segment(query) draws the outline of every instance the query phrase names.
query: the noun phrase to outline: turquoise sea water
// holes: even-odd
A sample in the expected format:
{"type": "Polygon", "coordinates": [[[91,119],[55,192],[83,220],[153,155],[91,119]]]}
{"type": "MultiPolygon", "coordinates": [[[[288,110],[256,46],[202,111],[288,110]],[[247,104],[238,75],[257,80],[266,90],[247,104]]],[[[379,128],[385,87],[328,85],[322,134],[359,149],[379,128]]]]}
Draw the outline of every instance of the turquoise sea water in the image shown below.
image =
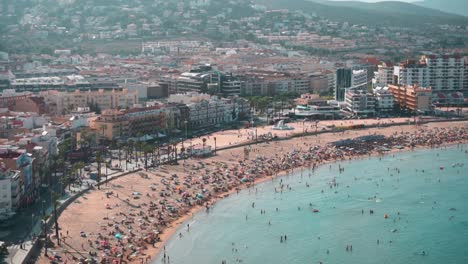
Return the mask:
{"type": "MultiPolygon", "coordinates": [[[[468,155],[464,153],[468,145],[464,145],[462,151],[455,146],[445,149],[415,151],[386,156],[382,158],[370,158],[321,166],[309,178],[309,170],[297,170],[291,175],[263,183],[249,190],[244,190],[217,203],[211,213],[200,212],[182,226],[175,236],[166,244],[166,251],[172,263],[221,263],[223,259],[229,263],[269,263],[273,264],[338,263],[468,263],[468,155]],[[275,194],[275,187],[279,188],[280,179],[293,189],[275,194]],[[335,178],[338,187],[328,187],[335,178]],[[282,243],[279,238],[287,234],[287,241],[282,243]],[[352,245],[353,251],[346,251],[346,245],[352,245]],[[338,165],[344,167],[344,172],[339,174],[338,165]],[[314,214],[310,208],[317,208],[320,212],[314,214]],[[464,167],[452,165],[457,163],[464,163],[464,167]],[[259,210],[267,210],[264,215],[259,210]],[[189,223],[191,231],[186,230],[189,223]],[[370,215],[369,210],[373,210],[374,214],[370,215]],[[390,215],[386,220],[384,214],[390,215]],[[183,235],[180,239],[179,232],[183,235]]],[[[164,263],[160,254],[155,263],[164,263]]]]}

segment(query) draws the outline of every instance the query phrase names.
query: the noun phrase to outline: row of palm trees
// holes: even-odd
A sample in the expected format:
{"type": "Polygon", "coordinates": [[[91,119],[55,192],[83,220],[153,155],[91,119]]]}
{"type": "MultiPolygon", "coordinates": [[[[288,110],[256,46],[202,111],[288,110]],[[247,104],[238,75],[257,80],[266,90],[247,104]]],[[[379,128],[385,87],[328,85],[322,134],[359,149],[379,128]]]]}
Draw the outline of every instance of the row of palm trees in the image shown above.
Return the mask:
{"type": "MultiPolygon", "coordinates": [[[[59,204],[59,199],[64,195],[64,191],[67,187],[71,190],[71,185],[78,180],[83,174],[83,170],[86,166],[85,161],[70,162],[69,153],[75,149],[79,145],[86,157],[91,157],[93,147],[97,143],[95,137],[85,132],[81,134],[80,140],[76,140],[74,136],[61,142],[57,147],[58,153],[50,157],[50,162],[39,168],[43,178],[47,177],[47,182],[50,189],[53,206],[55,233],[57,240],[57,244],[60,245],[59,229],[57,211],[59,204]]],[[[178,148],[179,141],[174,140],[170,140],[169,143],[153,142],[151,143],[138,140],[129,140],[125,142],[111,141],[109,148],[98,146],[96,154],[97,172],[97,188],[100,189],[102,174],[102,166],[105,165],[107,169],[111,165],[110,161],[114,156],[107,159],[109,155],[108,150],[116,150],[118,154],[117,157],[119,163],[119,167],[122,168],[122,162],[125,161],[125,169],[128,170],[128,164],[133,162],[137,164],[142,162],[146,170],[151,167],[155,167],[160,166],[162,162],[178,163],[178,157],[187,155],[184,145],[178,148]],[[164,154],[168,158],[162,158],[164,154]]],[[[48,217],[44,215],[43,219],[44,223],[44,234],[47,236],[45,223],[48,217]]],[[[47,256],[47,245],[50,241],[46,238],[45,253],[47,256]]],[[[204,148],[207,140],[204,137],[202,140],[204,148]]],[[[107,182],[108,173],[106,169],[105,177],[107,182]]]]}
{"type": "Polygon", "coordinates": [[[113,142],[110,149],[117,150],[118,154],[117,159],[118,157],[119,166],[122,167],[122,161],[125,161],[125,167],[128,171],[128,163],[133,162],[137,164],[141,162],[143,163],[145,169],[158,166],[160,165],[162,161],[167,161],[170,163],[177,163],[179,155],[186,155],[186,149],[184,146],[178,147],[179,142],[175,140],[170,140],[168,144],[163,144],[160,142],[148,142],[130,140],[126,142],[113,142]],[[167,158],[160,159],[166,154],[167,158]]]}
{"type": "Polygon", "coordinates": [[[290,107],[294,105],[294,101],[293,99],[298,97],[298,94],[294,93],[282,93],[271,97],[269,96],[252,96],[248,98],[251,107],[254,111],[258,111],[262,114],[266,112],[269,108],[273,108],[274,111],[278,110],[282,110],[284,107],[288,106],[290,107]]]}

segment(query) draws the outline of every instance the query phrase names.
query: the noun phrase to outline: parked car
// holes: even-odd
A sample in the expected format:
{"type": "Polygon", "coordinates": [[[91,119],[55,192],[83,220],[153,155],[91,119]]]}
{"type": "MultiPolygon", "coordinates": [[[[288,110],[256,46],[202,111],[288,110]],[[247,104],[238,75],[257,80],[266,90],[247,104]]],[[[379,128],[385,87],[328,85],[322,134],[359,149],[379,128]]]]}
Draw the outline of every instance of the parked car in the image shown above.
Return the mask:
{"type": "Polygon", "coordinates": [[[8,254],[8,250],[7,245],[5,242],[1,241],[0,242],[0,256],[2,255],[6,255],[8,254]]]}

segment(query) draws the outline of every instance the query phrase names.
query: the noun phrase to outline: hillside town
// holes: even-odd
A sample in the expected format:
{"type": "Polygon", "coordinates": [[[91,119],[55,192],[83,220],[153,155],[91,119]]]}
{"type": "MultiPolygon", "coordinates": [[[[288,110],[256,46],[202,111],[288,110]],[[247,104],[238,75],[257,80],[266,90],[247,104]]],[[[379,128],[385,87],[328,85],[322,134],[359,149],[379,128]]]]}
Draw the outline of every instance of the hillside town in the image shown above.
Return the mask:
{"type": "Polygon", "coordinates": [[[4,46],[19,53],[45,53],[51,55],[55,49],[73,49],[74,53],[85,54],[94,52],[93,48],[115,54],[139,54],[142,42],[152,42],[156,39],[166,40],[162,43],[154,45],[144,45],[143,51],[159,54],[179,55],[209,50],[216,44],[216,48],[241,48],[254,45],[259,49],[270,46],[277,52],[285,52],[291,50],[322,56],[351,56],[370,52],[393,58],[404,59],[403,54],[415,54],[422,50],[447,49],[456,49],[460,52],[466,52],[466,37],[467,27],[463,23],[437,22],[431,15],[434,25],[426,25],[415,18],[411,24],[404,25],[394,17],[390,24],[371,20],[358,23],[353,20],[334,20],[317,13],[295,10],[269,8],[260,1],[236,0],[223,2],[210,0],[164,1],[160,0],[116,1],[85,1],[63,0],[57,1],[47,0],[33,5],[27,1],[4,1],[0,3],[0,10],[5,26],[1,32],[0,39],[4,46]],[[184,42],[177,45],[178,40],[184,42]]]}

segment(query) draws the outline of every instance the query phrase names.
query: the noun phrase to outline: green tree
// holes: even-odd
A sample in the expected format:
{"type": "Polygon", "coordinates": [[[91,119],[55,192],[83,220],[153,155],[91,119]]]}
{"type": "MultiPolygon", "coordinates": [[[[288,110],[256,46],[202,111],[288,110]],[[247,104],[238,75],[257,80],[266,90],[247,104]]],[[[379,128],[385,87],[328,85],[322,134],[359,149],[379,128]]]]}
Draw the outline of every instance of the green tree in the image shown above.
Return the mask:
{"type": "Polygon", "coordinates": [[[148,168],[148,154],[153,152],[153,148],[149,145],[148,144],[144,144],[143,148],[144,156],[145,166],[145,170],[149,169],[148,168]]]}
{"type": "Polygon", "coordinates": [[[58,219],[57,208],[59,205],[59,201],[60,196],[58,193],[54,192],[51,193],[52,197],[53,209],[54,217],[55,231],[57,240],[57,244],[60,245],[59,228],[58,219]]]}
{"type": "MultiPolygon", "coordinates": [[[[96,178],[98,190],[100,190],[101,174],[101,167],[103,160],[102,154],[100,151],[96,154],[97,170],[97,178],[96,178]]],[[[107,178],[107,175],[106,176],[107,178]]]]}

